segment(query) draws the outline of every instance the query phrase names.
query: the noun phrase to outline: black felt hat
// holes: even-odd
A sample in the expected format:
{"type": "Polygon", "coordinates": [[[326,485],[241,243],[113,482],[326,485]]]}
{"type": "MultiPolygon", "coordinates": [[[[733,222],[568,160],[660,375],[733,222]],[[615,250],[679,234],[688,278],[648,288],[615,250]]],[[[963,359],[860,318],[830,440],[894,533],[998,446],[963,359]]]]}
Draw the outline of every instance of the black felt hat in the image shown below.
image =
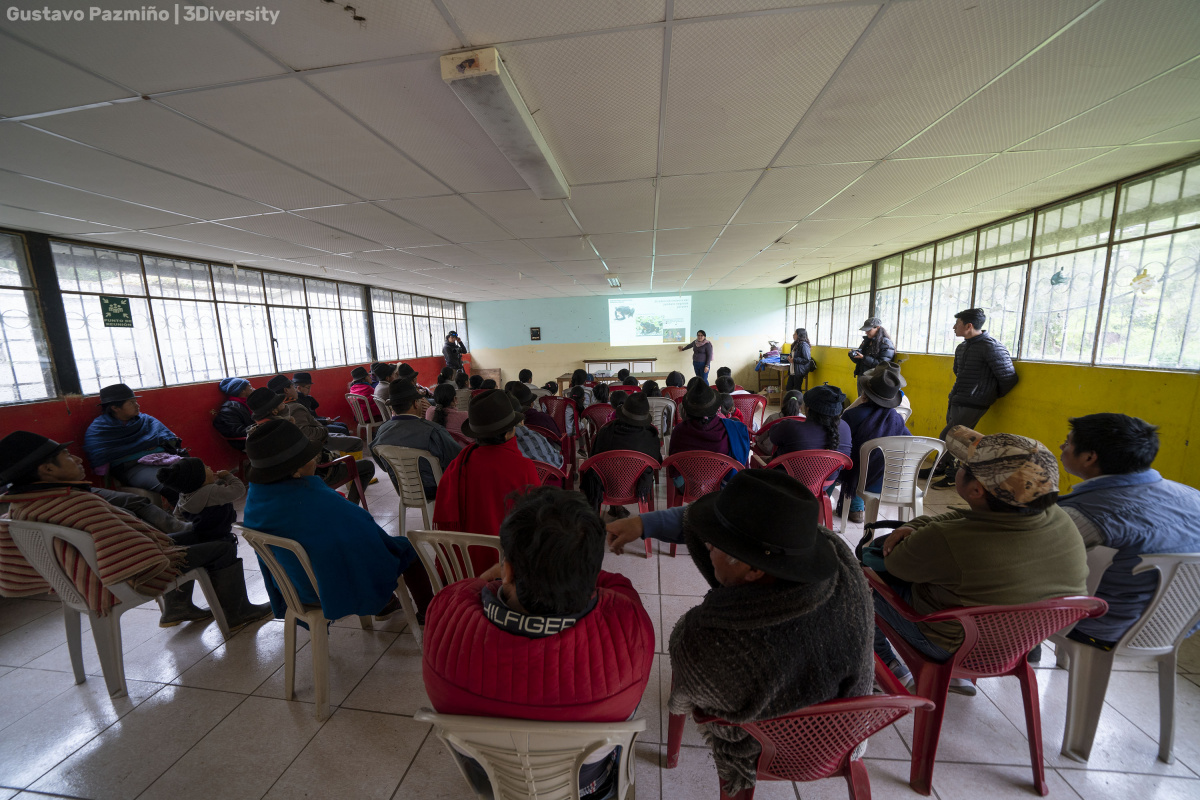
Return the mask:
{"type": "Polygon", "coordinates": [[[396,368],[392,363],[381,362],[372,365],[372,371],[378,380],[386,380],[388,377],[396,368]]]}
{"type": "Polygon", "coordinates": [[[285,375],[276,375],[267,382],[266,387],[273,392],[283,395],[285,390],[293,387],[294,382],[285,375]]]}
{"type": "Polygon", "coordinates": [[[524,414],[516,410],[508,394],[498,389],[484,391],[470,400],[468,411],[468,420],[462,424],[462,432],[464,436],[474,439],[499,436],[516,427],[524,418],[524,414]]]}
{"type": "Polygon", "coordinates": [[[697,381],[687,392],[684,396],[681,403],[684,413],[690,417],[710,417],[716,415],[719,405],[719,398],[716,392],[705,382],[697,381]]]}
{"type": "Polygon", "coordinates": [[[100,388],[99,396],[99,405],[119,404],[138,397],[128,385],[121,383],[100,388]]]}
{"type": "Polygon", "coordinates": [[[397,412],[408,408],[421,398],[421,394],[411,379],[399,379],[389,383],[389,399],[392,409],[397,412]]]}
{"type": "Polygon", "coordinates": [[[352,379],[357,380],[365,380],[368,376],[368,371],[365,367],[359,366],[352,369],[351,374],[352,379]]]}
{"type": "Polygon", "coordinates": [[[524,408],[530,407],[536,398],[530,388],[524,383],[517,381],[511,381],[505,384],[504,391],[513,396],[519,403],[524,408]]]}
{"type": "Polygon", "coordinates": [[[283,419],[272,419],[260,424],[250,431],[246,441],[246,453],[251,465],[247,476],[249,481],[256,483],[272,483],[288,478],[297,470],[319,455],[322,449],[321,445],[308,439],[294,423],[283,419]]]}
{"type": "Polygon", "coordinates": [[[292,379],[295,384],[305,384],[310,385],[314,382],[310,372],[298,372],[294,374],[292,379]]]}
{"type": "Polygon", "coordinates": [[[246,402],[251,411],[254,420],[262,420],[269,416],[285,399],[285,395],[277,393],[266,387],[261,387],[256,389],[247,397],[246,402]]]}
{"type": "Polygon", "coordinates": [[[57,455],[72,442],[60,443],[39,434],[21,430],[16,430],[0,440],[0,487],[7,485],[34,467],[57,455]]]}
{"type": "Polygon", "coordinates": [[[412,366],[405,362],[398,365],[398,378],[402,380],[413,380],[415,382],[418,372],[412,366]]]}
{"type": "Polygon", "coordinates": [[[875,404],[883,408],[897,408],[903,400],[901,390],[905,383],[898,366],[894,369],[888,368],[880,368],[873,371],[863,389],[863,394],[875,404]]]}
{"type": "Polygon", "coordinates": [[[651,419],[648,399],[642,393],[631,393],[615,412],[615,418],[625,423],[641,427],[647,427],[651,425],[651,419]]]}
{"type": "Polygon", "coordinates": [[[807,488],[784,472],[754,469],[738,472],[722,490],[704,496],[692,503],[687,510],[686,523],[702,541],[755,568],[781,579],[797,582],[820,582],[836,573],[838,557],[833,545],[819,529],[820,503],[807,488]]]}

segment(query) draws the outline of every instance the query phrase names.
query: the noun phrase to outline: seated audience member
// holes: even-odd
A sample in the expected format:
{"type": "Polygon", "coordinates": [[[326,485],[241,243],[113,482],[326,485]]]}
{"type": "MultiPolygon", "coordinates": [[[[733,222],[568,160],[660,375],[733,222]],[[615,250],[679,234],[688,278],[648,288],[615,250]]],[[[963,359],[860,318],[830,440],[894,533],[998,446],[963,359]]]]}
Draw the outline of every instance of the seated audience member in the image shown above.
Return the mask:
{"type": "Polygon", "coordinates": [[[720,414],[723,418],[736,421],[746,425],[745,418],[740,409],[735,406],[732,395],[728,393],[720,392],[718,395],[720,407],[720,414]]]}
{"type": "Polygon", "coordinates": [[[318,442],[332,450],[344,453],[357,453],[362,451],[363,445],[361,438],[338,433],[331,427],[324,425],[313,414],[308,405],[302,402],[296,383],[283,375],[276,375],[268,381],[267,388],[273,392],[285,396],[285,412],[310,440],[318,442]]]}
{"type": "MultiPolygon", "coordinates": [[[[296,402],[303,404],[315,417],[319,402],[311,394],[313,382],[311,373],[305,372],[296,372],[292,379],[297,395],[296,402]]],[[[317,421],[327,428],[331,433],[345,436],[349,434],[349,430],[346,424],[332,420],[326,417],[316,416],[317,421]]]]}
{"type": "MultiPolygon", "coordinates": [[[[424,685],[431,704],[440,713],[536,720],[582,722],[620,722],[635,714],[650,676],[654,646],[654,629],[637,593],[626,577],[601,571],[605,533],[599,520],[579,494],[548,487],[533,489],[516,503],[498,530],[504,559],[493,580],[483,576],[452,584],[436,595],[428,611],[422,653],[424,685]]],[[[586,757],[580,769],[580,797],[607,797],[616,781],[618,752],[603,749],[586,757]]],[[[483,769],[463,755],[456,755],[477,787],[489,785],[483,769]]]]}
{"type": "MultiPolygon", "coordinates": [[[[600,383],[591,388],[592,399],[592,403],[609,403],[610,393],[610,388],[608,384],[600,383]]],[[[587,387],[579,387],[583,389],[586,397],[587,387]]],[[[590,402],[585,405],[591,405],[590,402]]]]}
{"type": "Polygon", "coordinates": [[[374,387],[370,380],[371,373],[363,366],[354,367],[351,373],[352,380],[348,386],[348,393],[353,393],[368,398],[373,396],[374,391],[374,387]]]}
{"type": "Polygon", "coordinates": [[[685,377],[682,372],[676,371],[671,371],[666,378],[666,386],[669,387],[683,388],[686,384],[685,377]]]}
{"type": "MultiPolygon", "coordinates": [[[[1086,551],[1078,531],[1068,514],[1057,505],[1058,465],[1050,451],[1037,440],[1011,434],[984,435],[963,426],[954,426],[945,438],[948,453],[960,461],[955,490],[970,508],[917,517],[891,533],[882,545],[887,580],[919,615],[929,614],[950,607],[1025,604],[1055,597],[1085,594],[1087,572],[1086,551]]],[[[875,609],[894,629],[925,656],[945,662],[962,643],[963,629],[955,622],[911,623],[901,617],[886,601],[876,595],[875,609]]],[[[907,680],[910,672],[898,660],[881,631],[875,631],[875,651],[901,680],[907,680]]],[[[976,694],[975,684],[965,679],[955,679],[949,690],[968,695],[976,694]]]]}
{"type": "MultiPolygon", "coordinates": [[[[614,553],[641,537],[688,545],[689,554],[713,590],[679,620],[670,634],[669,651],[673,680],[669,705],[671,713],[688,714],[694,710],[740,723],[772,719],[820,702],[871,694],[874,673],[870,641],[874,626],[870,590],[853,553],[837,534],[818,525],[819,502],[804,486],[783,472],[747,469],[732,477],[725,487],[688,505],[609,523],[608,542],[614,553]]],[[[730,796],[754,786],[760,745],[742,729],[702,725],[702,732],[711,746],[723,789],[730,796]]]]}
{"type": "Polygon", "coordinates": [[[467,417],[467,412],[459,410],[457,392],[453,383],[442,383],[435,388],[433,396],[434,403],[425,411],[425,419],[430,421],[452,433],[461,433],[461,428],[467,417]]]}
{"type": "Polygon", "coordinates": [[[622,380],[622,385],[627,386],[634,387],[638,387],[639,383],[635,376],[630,375],[622,380]]]}
{"type": "MultiPolygon", "coordinates": [[[[764,420],[763,427],[783,417],[793,417],[802,415],[802,393],[797,390],[790,390],[783,395],[781,402],[781,411],[771,414],[764,420]]],[[[775,456],[776,447],[770,438],[770,431],[764,436],[760,433],[755,442],[753,450],[765,459],[769,460],[775,456]]]]}
{"type": "Polygon", "coordinates": [[[477,390],[482,388],[483,378],[480,374],[475,374],[470,376],[469,381],[469,386],[471,390],[477,390]]]}
{"type": "MultiPolygon", "coordinates": [[[[911,412],[911,403],[908,396],[903,390],[906,385],[906,381],[900,373],[902,362],[887,361],[863,374],[864,383],[876,374],[890,371],[895,373],[898,377],[901,389],[899,393],[900,402],[895,408],[911,412]]],[[[847,411],[860,405],[867,401],[861,393],[846,409],[847,411]]]]}
{"type": "MultiPolygon", "coordinates": [[[[296,541],[305,548],[321,591],[319,598],[297,558],[288,550],[273,551],[295,588],[303,604],[320,604],[326,617],[334,620],[351,615],[386,619],[402,607],[395,593],[399,575],[403,575],[416,603],[419,619],[433,594],[422,564],[408,539],[386,535],[366,510],[347,502],[315,476],[321,446],[305,438],[296,426],[286,420],[272,419],[255,428],[246,440],[251,466],[248,476],[250,484],[243,517],[246,528],[296,541]]],[[[286,610],[283,598],[268,569],[260,562],[261,574],[276,617],[283,618],[286,610]]]]}
{"type": "Polygon", "coordinates": [[[561,437],[562,433],[552,416],[534,407],[534,402],[537,398],[525,382],[511,381],[506,384],[505,390],[519,401],[523,410],[525,425],[533,425],[545,428],[561,437]]]}
{"type": "MultiPolygon", "coordinates": [[[[475,443],[464,448],[446,469],[438,487],[433,522],[438,529],[497,535],[502,521],[511,503],[509,496],[514,492],[539,483],[536,467],[519,450],[515,429],[523,419],[506,392],[491,389],[474,398],[469,409],[469,419],[463,426],[464,434],[475,439],[475,443]]],[[[472,555],[477,574],[495,563],[494,555],[479,551],[472,555]]]]}
{"type": "Polygon", "coordinates": [[[685,388],[690,391],[695,387],[701,385],[708,385],[706,380],[699,376],[694,376],[693,378],[689,379],[685,388]]]}
{"type": "Polygon", "coordinates": [[[247,404],[251,410],[251,414],[256,426],[268,418],[277,417],[291,421],[290,415],[286,411],[287,404],[285,395],[281,392],[274,392],[268,387],[261,387],[254,390],[247,399],[247,404]]]}
{"type": "Polygon", "coordinates": [[[663,397],[657,382],[650,380],[642,384],[642,394],[648,401],[652,420],[662,436],[669,435],[670,431],[669,425],[674,418],[675,410],[675,403],[669,398],[663,397]],[[669,406],[670,410],[666,411],[669,406]]]}
{"type": "Polygon", "coordinates": [[[642,394],[648,398],[661,397],[661,391],[656,381],[648,380],[642,383],[642,394]]]}
{"type": "Polygon", "coordinates": [[[424,398],[428,400],[432,398],[432,389],[421,385],[418,381],[419,374],[411,365],[405,362],[398,365],[395,380],[410,381],[415,385],[420,395],[424,398]]]}
{"type": "MultiPolygon", "coordinates": [[[[181,574],[195,568],[206,568],[231,629],[268,617],[269,608],[251,604],[246,596],[243,566],[234,543],[227,541],[209,541],[186,544],[192,530],[180,532],[181,542],[108,502],[87,483],[81,459],[72,455],[65,445],[31,432],[16,431],[0,440],[0,487],[9,487],[0,502],[9,504],[7,518],[0,520],[0,595],[16,597],[46,593],[51,588],[21,554],[8,534],[7,520],[27,520],[66,526],[85,532],[95,539],[98,571],[94,573],[73,547],[59,540],[54,546],[55,555],[93,611],[101,615],[109,614],[117,598],[105,587],[123,581],[142,594],[158,595],[181,574]]],[[[190,584],[164,596],[165,610],[160,618],[160,625],[168,628],[186,619],[207,619],[211,613],[190,605],[190,584]]]]}
{"type": "Polygon", "coordinates": [[[454,376],[456,372],[462,370],[457,370],[451,367],[443,367],[439,373],[437,381],[437,385],[440,385],[444,383],[454,383],[454,376]]]}
{"type": "MultiPolygon", "coordinates": [[[[749,435],[745,426],[733,420],[723,419],[718,415],[719,399],[716,392],[701,379],[693,379],[699,381],[690,388],[680,404],[684,419],[673,428],[669,449],[669,455],[692,450],[710,451],[729,456],[742,463],[746,463],[749,450],[749,435]]],[[[682,478],[678,477],[677,485],[682,486],[682,478]]]]}
{"type": "MultiPolygon", "coordinates": [[[[531,460],[544,462],[560,469],[564,463],[561,445],[558,441],[552,441],[543,434],[528,428],[528,418],[520,421],[514,431],[518,447],[522,455],[531,460]]],[[[519,413],[528,413],[529,409],[523,405],[523,398],[512,392],[507,392],[515,410],[519,413]]],[[[524,384],[516,382],[509,382],[511,386],[524,388],[528,391],[524,384]]]]}
{"type": "Polygon", "coordinates": [[[1106,616],[1081,620],[1067,637],[1109,651],[1141,616],[1158,587],[1159,573],[1155,570],[1133,575],[1141,554],[1200,552],[1200,533],[1196,522],[1200,517],[1200,493],[1195,488],[1162,478],[1151,466],[1160,446],[1156,427],[1143,420],[1118,413],[1102,413],[1069,419],[1072,428],[1061,448],[1061,461],[1066,472],[1084,479],[1057,503],[1076,524],[1087,550],[1099,545],[1117,549],[1111,566],[1106,570],[1094,594],[1110,604],[1106,616]]]}
{"type": "Polygon", "coordinates": [[[559,393],[559,387],[556,381],[552,380],[540,387],[536,387],[533,391],[536,397],[555,396],[559,393]]]}
{"type": "MultiPolygon", "coordinates": [[[[426,419],[425,414],[429,407],[421,397],[414,384],[407,380],[399,380],[392,383],[390,389],[390,399],[393,417],[378,428],[370,444],[371,453],[377,464],[389,474],[395,487],[399,490],[399,480],[392,472],[388,462],[377,454],[376,447],[383,445],[396,446],[428,451],[436,458],[444,473],[462,448],[445,429],[426,419]]],[[[426,498],[433,499],[437,493],[437,485],[431,467],[421,460],[419,469],[426,498]]]]}
{"type": "Polygon", "coordinates": [[[374,366],[372,372],[376,382],[373,392],[375,398],[386,405],[389,398],[389,391],[391,382],[397,379],[399,371],[397,365],[381,362],[374,366]]]}
{"type": "Polygon", "coordinates": [[[716,376],[718,379],[722,377],[727,377],[732,380],[732,369],[726,366],[722,366],[717,369],[716,376]]]}
{"type": "Polygon", "coordinates": [[[623,368],[616,373],[617,380],[623,382],[630,377],[630,370],[623,368]]]}
{"type": "MultiPolygon", "coordinates": [[[[872,371],[864,386],[858,402],[843,413],[842,421],[850,430],[850,454],[854,465],[840,474],[841,494],[838,508],[849,497],[851,504],[848,521],[858,523],[865,521],[865,504],[863,498],[856,496],[861,464],[860,451],[863,444],[874,439],[893,436],[911,436],[902,418],[895,410],[901,399],[903,380],[899,369],[884,369],[872,371]]],[[[866,490],[873,493],[881,492],[884,474],[884,458],[882,453],[876,452],[870,457],[867,469],[866,490]]]]}
{"type": "Polygon", "coordinates": [[[461,370],[456,372],[454,381],[456,390],[457,409],[465,414],[468,407],[472,395],[472,391],[469,385],[470,376],[461,370]]]}
{"type": "Polygon", "coordinates": [[[614,389],[609,396],[609,403],[613,409],[615,411],[621,407],[628,398],[629,394],[618,389],[614,389]]]}
{"type": "Polygon", "coordinates": [[[533,383],[533,374],[531,370],[527,369],[519,370],[518,381],[525,384],[531,391],[535,391],[541,388],[537,384],[533,383]]]}
{"type": "Polygon", "coordinates": [[[495,379],[484,379],[480,386],[480,390],[493,390],[498,388],[495,379]]]}
{"type": "MultiPolygon", "coordinates": [[[[631,450],[653,457],[660,465],[662,461],[659,439],[651,417],[648,400],[639,393],[635,393],[616,408],[613,421],[600,428],[591,449],[591,456],[615,450],[631,450]]],[[[598,475],[590,470],[581,478],[581,488],[596,511],[600,509],[603,487],[598,475]]],[[[639,498],[647,498],[654,490],[653,472],[647,466],[638,479],[636,488],[639,498]]],[[[614,518],[628,516],[628,510],[623,506],[612,506],[608,513],[614,518]]]]}
{"type": "Polygon", "coordinates": [[[774,456],[798,451],[824,449],[851,455],[851,435],[849,427],[841,417],[846,398],[839,388],[825,384],[813,388],[804,393],[802,413],[807,417],[804,421],[784,420],[775,424],[768,433],[768,437],[775,447],[774,456]]]}
{"type": "Polygon", "coordinates": [[[157,492],[173,504],[178,498],[178,494],[168,487],[163,486],[157,477],[158,468],[176,459],[181,447],[181,439],[153,416],[142,414],[134,392],[125,383],[102,387],[99,397],[101,412],[89,425],[84,438],[84,452],[94,468],[107,467],[114,480],[123,485],[157,492]]]}

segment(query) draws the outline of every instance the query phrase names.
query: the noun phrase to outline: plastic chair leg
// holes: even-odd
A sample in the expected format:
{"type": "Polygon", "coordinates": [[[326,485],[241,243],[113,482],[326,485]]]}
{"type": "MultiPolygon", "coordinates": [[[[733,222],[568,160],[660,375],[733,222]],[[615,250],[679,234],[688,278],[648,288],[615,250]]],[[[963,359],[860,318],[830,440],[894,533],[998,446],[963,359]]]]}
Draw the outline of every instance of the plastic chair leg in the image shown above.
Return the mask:
{"type": "Polygon", "coordinates": [[[1173,743],[1175,731],[1174,711],[1175,707],[1176,673],[1176,651],[1172,651],[1169,655],[1162,657],[1158,662],[1159,688],[1160,738],[1159,760],[1169,764],[1173,763],[1173,743]]]}
{"type": "Polygon", "coordinates": [[[91,620],[91,627],[107,688],[112,699],[127,696],[127,686],[124,673],[122,644],[119,614],[115,610],[104,616],[92,615],[91,620]]]}
{"type": "Polygon", "coordinates": [[[878,496],[866,495],[864,498],[865,524],[877,522],[879,518],[880,501],[878,496]]]}
{"type": "Polygon", "coordinates": [[[856,759],[849,762],[845,775],[848,786],[850,800],[871,800],[869,777],[865,765],[861,759],[856,759]]]}
{"type": "Polygon", "coordinates": [[[374,620],[372,616],[358,616],[360,626],[362,630],[374,630],[374,620]]]}
{"type": "Polygon", "coordinates": [[[839,500],[842,508],[841,517],[841,524],[840,531],[844,533],[848,530],[848,519],[850,512],[851,499],[843,493],[842,493],[839,500]]]}
{"type": "Polygon", "coordinates": [[[669,714],[667,753],[667,768],[672,769],[678,765],[679,755],[684,727],[686,723],[686,714],[669,714]]]}
{"type": "Polygon", "coordinates": [[[285,626],[285,673],[284,700],[292,700],[294,695],[296,653],[296,634],[297,622],[290,608],[286,613],[284,622],[285,626]]]}
{"type": "Polygon", "coordinates": [[[933,700],[936,704],[933,710],[918,710],[914,712],[913,753],[910,772],[910,787],[919,794],[929,796],[932,790],[932,777],[944,714],[944,710],[952,671],[948,665],[927,664],[918,674],[915,694],[933,700]]]}
{"type": "Polygon", "coordinates": [[[86,681],[86,674],[84,668],[82,652],[81,620],[79,611],[68,606],[64,602],[63,607],[67,644],[76,684],[80,684],[86,681]]]}
{"type": "Polygon", "coordinates": [[[422,649],[423,632],[418,621],[416,608],[403,576],[399,576],[396,592],[399,596],[406,620],[417,644],[418,650],[422,649]]]}
{"type": "Polygon", "coordinates": [[[644,539],[645,549],[645,554],[648,559],[652,554],[652,547],[650,539],[644,539]]]}
{"type": "Polygon", "coordinates": [[[325,720],[329,715],[329,656],[328,625],[319,620],[310,624],[310,648],[312,652],[313,666],[313,678],[316,707],[315,712],[317,720],[325,720]]]}
{"type": "Polygon", "coordinates": [[[1050,792],[1045,778],[1039,697],[1035,671],[1027,661],[1023,660],[1017,669],[1017,676],[1021,684],[1026,719],[1028,739],[1035,789],[1040,795],[1045,796],[1050,792]]]}
{"type": "Polygon", "coordinates": [[[1089,759],[1113,666],[1114,655],[1110,652],[1071,641],[1061,641],[1058,645],[1059,652],[1069,650],[1070,664],[1066,718],[1061,753],[1075,761],[1085,762],[1089,759]]]}
{"type": "Polygon", "coordinates": [[[191,576],[199,585],[223,637],[228,640],[232,635],[225,612],[216,593],[207,570],[203,569],[199,569],[191,571],[191,576]]]}
{"type": "Polygon", "coordinates": [[[676,556],[677,546],[676,544],[670,544],[670,555],[673,559],[676,556]]]}

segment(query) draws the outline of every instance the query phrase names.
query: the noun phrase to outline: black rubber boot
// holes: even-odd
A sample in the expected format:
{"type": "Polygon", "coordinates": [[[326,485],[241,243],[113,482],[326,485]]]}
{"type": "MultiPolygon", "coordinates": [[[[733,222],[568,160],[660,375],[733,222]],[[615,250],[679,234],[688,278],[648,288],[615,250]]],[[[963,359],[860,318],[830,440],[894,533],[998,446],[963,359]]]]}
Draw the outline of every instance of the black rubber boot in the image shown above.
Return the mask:
{"type": "Polygon", "coordinates": [[[272,617],[273,613],[270,604],[255,605],[249,602],[246,592],[245,578],[242,559],[238,558],[229,566],[219,570],[210,572],[210,578],[225,614],[231,633],[247,624],[272,617]]]}
{"type": "Polygon", "coordinates": [[[210,609],[197,607],[191,602],[194,581],[189,581],[175,590],[165,593],[162,597],[162,611],[159,623],[160,627],[172,627],[186,621],[198,621],[212,619],[213,615],[210,609]]]}

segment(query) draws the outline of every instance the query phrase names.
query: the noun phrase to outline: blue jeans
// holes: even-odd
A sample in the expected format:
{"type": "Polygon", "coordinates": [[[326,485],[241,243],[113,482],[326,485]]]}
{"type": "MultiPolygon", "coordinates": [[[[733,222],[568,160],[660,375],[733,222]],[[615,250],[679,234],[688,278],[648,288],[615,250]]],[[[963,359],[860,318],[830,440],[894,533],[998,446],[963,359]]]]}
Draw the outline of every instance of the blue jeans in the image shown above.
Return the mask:
{"type": "MultiPolygon", "coordinates": [[[[865,503],[863,499],[855,494],[850,496],[851,502],[850,512],[857,512],[865,510],[865,503]]],[[[881,478],[873,484],[867,486],[866,491],[878,494],[882,489],[882,478],[881,478]]]]}
{"type": "Polygon", "coordinates": [[[705,368],[708,365],[703,362],[693,362],[694,371],[696,376],[704,378],[706,377],[705,368]]]}
{"type": "MultiPolygon", "coordinates": [[[[873,592],[875,611],[881,617],[901,636],[916,649],[924,655],[937,662],[945,662],[951,658],[951,654],[929,640],[921,630],[917,624],[905,619],[884,599],[877,593],[873,592]]],[[[880,628],[876,625],[874,637],[874,651],[885,664],[896,658],[894,651],[880,628]]],[[[912,592],[910,583],[884,573],[880,576],[899,594],[905,602],[911,604],[912,592]]]]}

